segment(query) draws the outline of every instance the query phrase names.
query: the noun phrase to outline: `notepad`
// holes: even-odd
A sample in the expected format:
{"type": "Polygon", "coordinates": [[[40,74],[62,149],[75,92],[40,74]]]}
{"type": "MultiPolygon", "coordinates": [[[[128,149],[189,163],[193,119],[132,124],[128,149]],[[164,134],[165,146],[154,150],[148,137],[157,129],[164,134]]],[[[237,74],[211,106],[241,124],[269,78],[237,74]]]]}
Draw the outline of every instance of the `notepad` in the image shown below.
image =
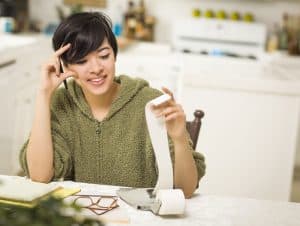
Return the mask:
{"type": "Polygon", "coordinates": [[[0,191],[0,203],[23,206],[26,207],[34,207],[40,200],[49,195],[52,195],[58,198],[64,198],[68,196],[76,193],[80,191],[80,189],[74,189],[65,188],[61,187],[56,184],[49,184],[34,182],[28,179],[17,177],[12,178],[1,178],[0,191]]]}

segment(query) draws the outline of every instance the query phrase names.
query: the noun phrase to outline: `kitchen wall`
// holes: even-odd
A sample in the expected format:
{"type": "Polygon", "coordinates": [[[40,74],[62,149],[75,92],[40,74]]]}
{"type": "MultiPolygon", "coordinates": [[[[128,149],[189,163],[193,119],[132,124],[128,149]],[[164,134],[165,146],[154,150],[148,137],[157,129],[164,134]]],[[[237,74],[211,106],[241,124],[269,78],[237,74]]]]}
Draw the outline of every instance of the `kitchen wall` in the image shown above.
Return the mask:
{"type": "MultiPolygon", "coordinates": [[[[171,0],[145,0],[148,12],[157,18],[156,35],[156,41],[161,42],[168,42],[170,39],[171,24],[176,18],[189,17],[193,8],[199,8],[203,10],[209,9],[218,10],[224,9],[226,12],[237,11],[241,13],[247,12],[251,12],[254,14],[257,21],[267,24],[269,28],[276,22],[280,21],[283,13],[286,12],[293,14],[300,13],[300,1],[279,1],[273,0],[265,1],[233,0],[179,0],[175,1],[171,0]]],[[[32,19],[40,21],[41,25],[44,26],[50,23],[58,23],[58,17],[55,8],[58,5],[62,6],[63,0],[41,1],[43,0],[29,0],[30,7],[30,14],[32,19]]],[[[125,10],[127,6],[127,1],[123,0],[107,0],[108,6],[106,9],[99,9],[104,11],[112,17],[121,9],[125,10]]],[[[300,164],[300,150],[297,154],[296,161],[299,166],[300,164]]],[[[67,11],[67,7],[63,8],[67,11]]]]}
{"type": "MultiPolygon", "coordinates": [[[[241,13],[247,12],[251,12],[254,14],[257,21],[267,24],[269,28],[272,27],[275,22],[280,22],[283,13],[286,12],[293,14],[299,13],[300,1],[278,1],[274,0],[264,1],[236,0],[179,0],[175,1],[171,0],[145,0],[148,11],[157,18],[156,35],[156,40],[160,42],[168,42],[170,39],[171,24],[175,19],[190,16],[192,8],[199,8],[203,10],[209,9],[218,10],[224,9],[226,12],[237,11],[241,13]]],[[[29,0],[30,4],[30,14],[32,19],[39,20],[43,26],[51,22],[57,22],[58,20],[57,14],[55,8],[56,5],[62,5],[63,0],[44,1],[40,0],[29,0]]],[[[113,17],[119,8],[126,9],[126,0],[107,0],[108,4],[107,9],[101,9],[113,17]]]]}

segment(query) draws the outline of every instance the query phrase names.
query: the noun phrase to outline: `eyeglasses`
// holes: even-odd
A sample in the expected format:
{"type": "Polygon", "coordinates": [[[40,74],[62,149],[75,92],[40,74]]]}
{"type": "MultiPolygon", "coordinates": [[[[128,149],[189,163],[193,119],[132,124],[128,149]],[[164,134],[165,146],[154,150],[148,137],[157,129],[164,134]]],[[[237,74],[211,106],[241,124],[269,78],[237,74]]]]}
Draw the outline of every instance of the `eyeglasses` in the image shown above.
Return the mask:
{"type": "Polygon", "coordinates": [[[116,208],[120,206],[117,204],[118,197],[117,196],[99,195],[73,195],[75,198],[73,202],[75,204],[83,208],[89,209],[91,211],[97,215],[101,215],[115,208],[116,208]]]}

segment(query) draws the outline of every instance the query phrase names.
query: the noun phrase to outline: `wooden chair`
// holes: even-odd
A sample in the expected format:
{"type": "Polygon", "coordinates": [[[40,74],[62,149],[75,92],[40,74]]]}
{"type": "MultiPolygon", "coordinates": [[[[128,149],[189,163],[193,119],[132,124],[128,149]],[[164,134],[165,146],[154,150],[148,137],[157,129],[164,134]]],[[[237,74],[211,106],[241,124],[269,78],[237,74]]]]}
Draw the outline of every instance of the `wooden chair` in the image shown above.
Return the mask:
{"type": "Polygon", "coordinates": [[[194,114],[194,118],[195,117],[193,121],[187,121],[186,124],[187,131],[189,132],[191,139],[193,143],[193,148],[195,151],[197,144],[197,142],[200,130],[201,125],[201,121],[204,116],[204,112],[200,110],[195,110],[194,114]]]}

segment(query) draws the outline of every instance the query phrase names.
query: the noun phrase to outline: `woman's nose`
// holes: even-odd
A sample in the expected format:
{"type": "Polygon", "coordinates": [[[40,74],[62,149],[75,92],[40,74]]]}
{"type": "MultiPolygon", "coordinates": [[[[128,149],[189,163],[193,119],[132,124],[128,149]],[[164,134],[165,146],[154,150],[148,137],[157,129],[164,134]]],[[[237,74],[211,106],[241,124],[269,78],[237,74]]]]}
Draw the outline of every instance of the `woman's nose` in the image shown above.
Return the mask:
{"type": "Polygon", "coordinates": [[[101,73],[103,69],[103,65],[102,64],[98,58],[94,58],[90,60],[90,66],[89,64],[90,69],[90,73],[92,73],[97,74],[97,75],[101,73]]]}

